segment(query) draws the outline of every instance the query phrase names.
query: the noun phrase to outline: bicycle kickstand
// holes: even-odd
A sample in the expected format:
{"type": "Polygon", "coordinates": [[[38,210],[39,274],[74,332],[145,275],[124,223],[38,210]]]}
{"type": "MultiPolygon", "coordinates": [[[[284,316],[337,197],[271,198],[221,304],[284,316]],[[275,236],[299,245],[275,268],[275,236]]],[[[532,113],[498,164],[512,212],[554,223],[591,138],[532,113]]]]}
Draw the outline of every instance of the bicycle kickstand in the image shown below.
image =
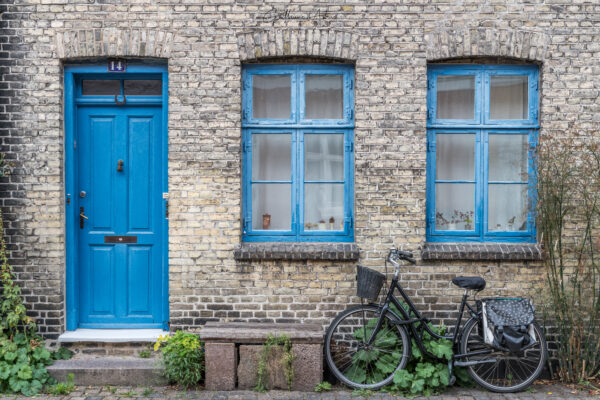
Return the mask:
{"type": "Polygon", "coordinates": [[[448,362],[449,381],[449,385],[447,386],[452,386],[454,385],[456,381],[456,377],[453,374],[453,358],[451,358],[448,362]]]}

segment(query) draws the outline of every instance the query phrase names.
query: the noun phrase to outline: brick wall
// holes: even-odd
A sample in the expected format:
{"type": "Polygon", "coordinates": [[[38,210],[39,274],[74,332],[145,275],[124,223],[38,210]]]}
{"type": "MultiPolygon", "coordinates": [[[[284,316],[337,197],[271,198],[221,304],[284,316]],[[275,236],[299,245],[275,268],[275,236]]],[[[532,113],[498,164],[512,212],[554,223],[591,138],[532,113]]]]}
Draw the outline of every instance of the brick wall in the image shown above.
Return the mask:
{"type": "MultiPolygon", "coordinates": [[[[2,204],[13,263],[32,316],[38,318],[41,331],[51,338],[64,330],[64,282],[65,270],[62,63],[109,55],[164,58],[169,64],[169,185],[170,199],[169,258],[170,316],[172,327],[191,327],[212,319],[301,321],[327,324],[335,312],[354,300],[354,259],[345,260],[235,259],[234,252],[240,249],[241,177],[241,62],[263,60],[267,57],[327,57],[356,63],[355,114],[355,235],[362,265],[379,267],[388,248],[395,246],[421,254],[425,241],[426,63],[454,57],[524,59],[541,64],[541,135],[556,135],[574,120],[590,128],[599,122],[600,35],[597,28],[600,6],[559,0],[546,4],[513,0],[371,2],[358,1],[334,2],[224,1],[201,2],[133,0],[14,0],[2,4],[2,84],[0,93],[2,148],[13,167],[10,175],[2,179],[2,204]]],[[[450,316],[460,293],[448,281],[457,274],[479,274],[488,280],[487,294],[532,294],[544,274],[539,262],[491,257],[445,260],[435,256],[406,269],[402,279],[421,307],[442,320],[450,316]]]]}

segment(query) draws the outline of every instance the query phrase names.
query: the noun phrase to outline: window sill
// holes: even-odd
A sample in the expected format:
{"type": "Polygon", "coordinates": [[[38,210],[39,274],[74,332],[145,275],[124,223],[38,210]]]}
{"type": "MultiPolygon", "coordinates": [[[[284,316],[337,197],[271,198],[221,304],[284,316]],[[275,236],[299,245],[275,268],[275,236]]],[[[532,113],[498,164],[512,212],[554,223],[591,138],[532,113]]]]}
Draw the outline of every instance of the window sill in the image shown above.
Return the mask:
{"type": "Polygon", "coordinates": [[[272,242],[268,243],[243,243],[234,250],[234,259],[241,261],[252,260],[324,260],[347,261],[355,261],[359,259],[359,249],[357,245],[353,243],[325,243],[272,242]]]}
{"type": "Polygon", "coordinates": [[[542,245],[535,243],[426,243],[423,248],[421,255],[421,259],[430,261],[441,260],[492,260],[503,261],[537,261],[543,259],[542,245]]]}

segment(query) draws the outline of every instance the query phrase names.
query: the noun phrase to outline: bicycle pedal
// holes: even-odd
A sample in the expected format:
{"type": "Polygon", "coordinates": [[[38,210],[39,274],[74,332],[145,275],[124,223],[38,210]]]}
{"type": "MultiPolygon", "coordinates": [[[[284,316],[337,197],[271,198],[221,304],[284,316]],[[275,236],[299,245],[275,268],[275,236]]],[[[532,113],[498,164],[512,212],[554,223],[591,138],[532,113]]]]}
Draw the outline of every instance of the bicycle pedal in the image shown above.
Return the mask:
{"type": "Polygon", "coordinates": [[[449,382],[449,386],[453,386],[454,385],[456,381],[456,377],[453,375],[451,375],[450,378],[449,382]]]}

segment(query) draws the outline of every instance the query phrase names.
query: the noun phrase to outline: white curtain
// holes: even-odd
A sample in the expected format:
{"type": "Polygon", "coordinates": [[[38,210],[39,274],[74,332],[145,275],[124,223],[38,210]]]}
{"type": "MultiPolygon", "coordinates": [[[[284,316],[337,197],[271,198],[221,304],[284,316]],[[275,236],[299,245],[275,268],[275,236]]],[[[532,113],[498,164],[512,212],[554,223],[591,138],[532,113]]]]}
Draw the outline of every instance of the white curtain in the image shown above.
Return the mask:
{"type": "MultiPolygon", "coordinates": [[[[304,230],[343,230],[344,204],[344,183],[306,183],[304,187],[305,196],[304,207],[304,230]]],[[[344,151],[342,134],[306,134],[304,138],[305,144],[305,181],[344,181],[344,151]]]]}
{"type": "Polygon", "coordinates": [[[490,95],[490,118],[493,120],[514,120],[527,119],[528,115],[528,81],[527,76],[492,76],[491,80],[490,95]]]}
{"type": "MultiPolygon", "coordinates": [[[[252,139],[252,181],[291,181],[291,134],[253,134],[252,139]]],[[[291,183],[253,183],[252,188],[252,225],[254,230],[291,230],[291,183]]]]}
{"type": "Polygon", "coordinates": [[[254,75],[252,82],[253,119],[289,119],[291,115],[291,79],[290,75],[254,75]]]}
{"type": "Polygon", "coordinates": [[[528,135],[514,134],[489,134],[489,182],[523,182],[521,183],[503,183],[489,184],[488,191],[488,231],[521,231],[526,230],[528,203],[528,135]]]}
{"type": "Polygon", "coordinates": [[[438,76],[437,81],[437,119],[459,119],[470,120],[474,119],[475,76],[464,76],[456,75],[454,76],[438,76]]]}
{"type": "Polygon", "coordinates": [[[343,80],[342,75],[307,75],[305,82],[305,101],[306,105],[305,116],[308,119],[339,119],[343,118],[343,80]]]}

